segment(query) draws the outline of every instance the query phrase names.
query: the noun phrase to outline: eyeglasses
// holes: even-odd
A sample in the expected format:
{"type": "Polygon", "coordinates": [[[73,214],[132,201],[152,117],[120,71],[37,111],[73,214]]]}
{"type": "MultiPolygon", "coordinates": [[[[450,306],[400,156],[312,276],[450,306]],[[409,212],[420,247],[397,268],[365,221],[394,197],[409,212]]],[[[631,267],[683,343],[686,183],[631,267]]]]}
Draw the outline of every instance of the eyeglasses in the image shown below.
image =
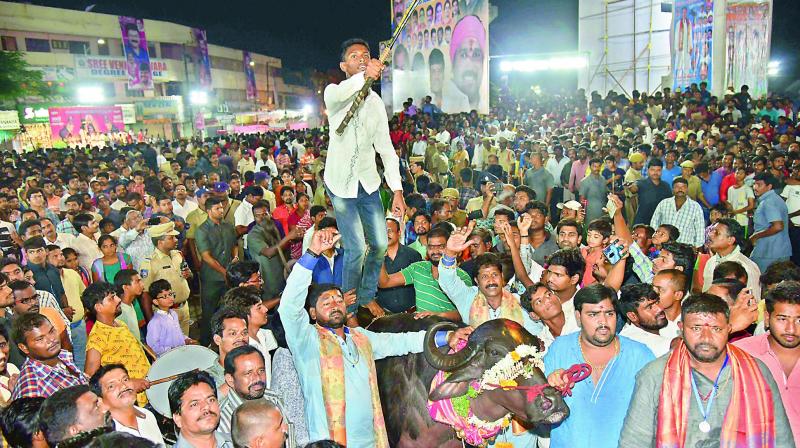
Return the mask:
{"type": "Polygon", "coordinates": [[[25,305],[31,305],[35,303],[38,303],[39,299],[39,295],[38,293],[30,297],[16,300],[14,302],[19,303],[25,305]]]}

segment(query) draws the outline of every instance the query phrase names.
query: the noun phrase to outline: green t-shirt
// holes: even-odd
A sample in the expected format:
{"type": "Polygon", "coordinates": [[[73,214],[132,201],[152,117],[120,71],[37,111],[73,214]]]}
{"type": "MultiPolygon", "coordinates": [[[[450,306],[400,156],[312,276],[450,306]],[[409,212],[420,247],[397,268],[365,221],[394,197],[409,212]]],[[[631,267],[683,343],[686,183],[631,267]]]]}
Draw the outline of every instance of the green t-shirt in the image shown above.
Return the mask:
{"type": "MultiPolygon", "coordinates": [[[[443,312],[456,310],[455,306],[441,289],[437,280],[432,277],[432,263],[429,261],[420,261],[412,264],[400,271],[404,278],[406,285],[413,285],[415,290],[416,304],[416,308],[418,312],[443,312]]],[[[467,273],[459,268],[457,274],[467,286],[472,286],[472,282],[467,273]]]]}

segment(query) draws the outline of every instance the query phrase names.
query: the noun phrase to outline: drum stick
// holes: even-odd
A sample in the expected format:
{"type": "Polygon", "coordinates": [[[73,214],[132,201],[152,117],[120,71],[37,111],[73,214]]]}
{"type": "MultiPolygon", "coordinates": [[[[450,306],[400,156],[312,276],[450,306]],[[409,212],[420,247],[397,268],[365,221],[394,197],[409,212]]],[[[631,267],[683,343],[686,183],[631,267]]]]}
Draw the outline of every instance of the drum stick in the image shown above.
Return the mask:
{"type": "Polygon", "coordinates": [[[176,380],[177,378],[186,373],[194,373],[199,371],[200,369],[196,368],[192,370],[191,371],[173,375],[163,378],[156,380],[150,381],[150,386],[151,386],[167,382],[176,380]]]}

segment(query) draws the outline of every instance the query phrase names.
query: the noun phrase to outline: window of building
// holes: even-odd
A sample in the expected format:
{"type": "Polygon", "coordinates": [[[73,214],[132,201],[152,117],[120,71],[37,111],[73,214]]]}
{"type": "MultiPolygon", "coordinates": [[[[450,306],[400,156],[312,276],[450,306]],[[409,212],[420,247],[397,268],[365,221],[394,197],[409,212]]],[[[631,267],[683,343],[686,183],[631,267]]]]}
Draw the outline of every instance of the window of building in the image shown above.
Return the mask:
{"type": "Polygon", "coordinates": [[[184,52],[183,50],[183,46],[179,44],[167,43],[160,43],[161,57],[163,59],[179,60],[183,60],[183,56],[184,52]]]}
{"type": "Polygon", "coordinates": [[[2,36],[0,38],[2,42],[2,49],[6,51],[18,51],[17,42],[16,37],[12,36],[2,36]]]}
{"type": "Polygon", "coordinates": [[[69,41],[68,44],[69,53],[71,54],[86,55],[90,54],[90,48],[88,42],[78,41],[69,41]]]}
{"type": "Polygon", "coordinates": [[[45,39],[29,38],[25,38],[26,51],[31,52],[50,52],[50,42],[45,39]]]}
{"type": "Polygon", "coordinates": [[[98,54],[101,55],[106,56],[110,55],[110,50],[108,42],[105,39],[102,44],[98,42],[98,54]]]}
{"type": "Polygon", "coordinates": [[[155,43],[150,43],[149,41],[148,46],[148,54],[150,58],[156,58],[157,56],[155,43]]]}

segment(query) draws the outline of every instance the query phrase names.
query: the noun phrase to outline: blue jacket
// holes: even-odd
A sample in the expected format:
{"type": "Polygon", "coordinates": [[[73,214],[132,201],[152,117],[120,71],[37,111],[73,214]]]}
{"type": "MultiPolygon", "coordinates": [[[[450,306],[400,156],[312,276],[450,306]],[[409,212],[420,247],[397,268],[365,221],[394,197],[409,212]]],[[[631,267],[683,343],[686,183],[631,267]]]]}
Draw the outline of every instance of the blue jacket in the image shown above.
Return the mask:
{"type": "Polygon", "coordinates": [[[324,256],[320,256],[312,272],[312,282],[317,284],[328,283],[333,283],[340,287],[342,286],[343,282],[344,259],[343,254],[343,250],[340,248],[335,251],[333,271],[332,273],[328,259],[324,256]]]}

